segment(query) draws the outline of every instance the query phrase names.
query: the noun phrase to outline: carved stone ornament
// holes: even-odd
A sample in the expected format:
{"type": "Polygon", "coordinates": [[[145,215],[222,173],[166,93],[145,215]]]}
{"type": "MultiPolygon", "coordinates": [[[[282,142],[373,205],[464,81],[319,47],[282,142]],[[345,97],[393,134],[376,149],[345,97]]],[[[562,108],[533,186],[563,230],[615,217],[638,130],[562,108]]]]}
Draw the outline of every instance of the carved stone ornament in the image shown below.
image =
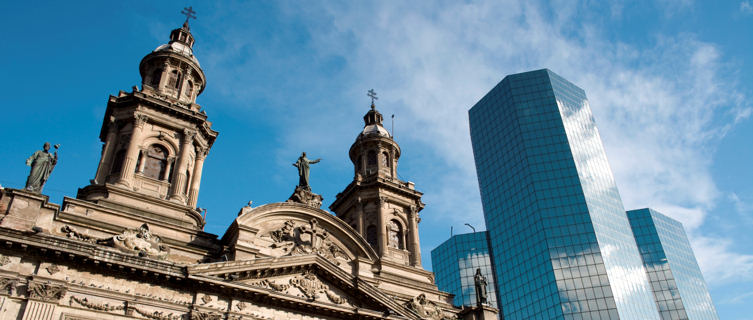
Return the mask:
{"type": "Polygon", "coordinates": [[[75,297],[71,295],[69,304],[70,302],[71,306],[74,302],[82,306],[92,310],[109,312],[116,311],[125,310],[125,305],[120,305],[112,306],[107,303],[101,304],[94,303],[89,301],[86,297],[82,298],[75,297]]]}
{"type": "MultiPolygon", "coordinates": [[[[311,301],[320,300],[323,293],[332,303],[341,304],[348,302],[347,298],[340,296],[336,293],[328,288],[330,287],[319,279],[314,272],[308,270],[289,279],[287,283],[281,284],[271,280],[266,279],[249,283],[249,285],[258,287],[271,289],[286,294],[290,294],[290,289],[294,287],[298,289],[303,294],[305,298],[311,301]]],[[[239,303],[238,308],[241,309],[239,303]]]]}
{"type": "Polygon", "coordinates": [[[322,204],[323,198],[321,195],[316,194],[312,192],[306,188],[301,186],[296,186],[294,193],[290,197],[286,202],[300,203],[312,207],[316,208],[320,208],[322,204]]]}
{"type": "Polygon", "coordinates": [[[212,297],[208,295],[204,295],[201,300],[202,300],[203,304],[207,304],[211,302],[212,301],[212,297]]]}
{"type": "Polygon", "coordinates": [[[11,261],[9,257],[4,255],[0,254],[0,267],[9,264],[11,261]]]}
{"type": "Polygon", "coordinates": [[[195,308],[191,311],[191,315],[190,319],[193,320],[220,320],[224,317],[222,315],[214,312],[204,312],[195,308]]]}
{"type": "Polygon", "coordinates": [[[48,283],[34,282],[29,282],[28,287],[28,294],[30,299],[41,300],[47,302],[56,302],[60,300],[65,294],[67,292],[67,288],[65,286],[48,283]]]}
{"type": "Polygon", "coordinates": [[[242,301],[241,301],[236,304],[236,308],[240,311],[241,311],[246,308],[246,304],[242,301]]]}
{"type": "Polygon", "coordinates": [[[55,264],[51,264],[45,268],[47,272],[51,275],[53,275],[61,270],[59,266],[55,264]]]}
{"type": "Polygon", "coordinates": [[[17,279],[7,278],[0,278],[0,291],[7,294],[12,296],[14,294],[17,284],[17,279]]]}
{"type": "Polygon", "coordinates": [[[131,307],[131,309],[140,315],[148,319],[157,320],[182,320],[185,318],[181,315],[175,315],[172,313],[166,314],[160,311],[155,311],[151,312],[144,311],[135,307],[131,307]]]}
{"type": "Polygon", "coordinates": [[[114,247],[124,252],[133,253],[137,253],[139,256],[160,259],[165,259],[169,252],[169,247],[163,244],[160,237],[152,234],[149,229],[146,223],[136,229],[127,229],[120,234],[107,239],[97,240],[97,244],[102,244],[114,247]]]}
{"type": "Polygon", "coordinates": [[[291,220],[285,221],[281,227],[275,230],[269,232],[267,236],[273,241],[271,248],[276,249],[281,251],[281,256],[308,254],[319,254],[335,264],[339,264],[336,258],[340,257],[350,259],[343,250],[329,239],[329,233],[324,229],[319,226],[317,219],[311,219],[308,225],[295,226],[295,223],[291,220]]]}
{"type": "Polygon", "coordinates": [[[77,240],[91,243],[95,243],[96,241],[97,240],[87,235],[81,233],[71,226],[65,225],[60,230],[66,237],[77,240]]]}
{"type": "Polygon", "coordinates": [[[435,303],[427,300],[425,295],[423,293],[404,303],[406,307],[414,312],[423,319],[441,320],[452,319],[443,315],[442,309],[438,307],[435,303]]]}

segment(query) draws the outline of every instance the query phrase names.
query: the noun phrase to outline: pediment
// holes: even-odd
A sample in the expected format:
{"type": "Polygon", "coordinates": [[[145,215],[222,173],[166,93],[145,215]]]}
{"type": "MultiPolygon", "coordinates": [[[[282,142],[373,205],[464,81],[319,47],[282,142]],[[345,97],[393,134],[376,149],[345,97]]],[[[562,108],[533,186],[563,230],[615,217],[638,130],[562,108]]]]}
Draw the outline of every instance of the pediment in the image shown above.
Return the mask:
{"type": "Polygon", "coordinates": [[[258,296],[267,296],[267,300],[288,301],[287,303],[313,308],[338,310],[344,314],[362,315],[368,318],[392,318],[396,315],[415,319],[415,314],[391,297],[386,295],[366,281],[348,274],[331,262],[318,254],[277,258],[266,258],[248,261],[233,261],[196,265],[188,267],[189,274],[196,279],[213,278],[236,287],[246,288],[258,296]]]}
{"type": "Polygon", "coordinates": [[[377,260],[377,254],[373,249],[357,231],[332,214],[320,209],[295,203],[274,203],[255,208],[245,207],[223,237],[223,241],[228,247],[232,248],[234,260],[318,254],[332,261],[337,265],[358,259],[364,259],[372,262],[377,260]]]}

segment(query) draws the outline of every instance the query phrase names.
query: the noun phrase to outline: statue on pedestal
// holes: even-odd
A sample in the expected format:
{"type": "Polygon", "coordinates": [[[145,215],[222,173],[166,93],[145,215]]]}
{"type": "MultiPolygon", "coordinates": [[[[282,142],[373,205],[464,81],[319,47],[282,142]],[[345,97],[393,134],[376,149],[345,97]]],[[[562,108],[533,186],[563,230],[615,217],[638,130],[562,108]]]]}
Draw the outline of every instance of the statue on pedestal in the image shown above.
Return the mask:
{"type": "Polygon", "coordinates": [[[288,200],[288,202],[295,202],[304,204],[316,208],[320,208],[323,200],[322,196],[311,192],[311,188],[309,183],[310,165],[317,163],[322,159],[311,160],[306,157],[306,153],[302,151],[302,154],[295,163],[291,164],[298,168],[299,182],[293,194],[288,200]]]}
{"type": "Polygon", "coordinates": [[[56,164],[58,159],[57,150],[59,147],[59,143],[54,146],[56,150],[53,155],[49,153],[50,145],[47,141],[43,146],[43,150],[38,150],[26,160],[26,165],[31,166],[31,170],[26,182],[25,189],[32,192],[41,193],[43,187],[50,175],[56,164]]]}
{"type": "Polygon", "coordinates": [[[306,189],[310,190],[309,177],[310,169],[309,165],[314,164],[320,162],[321,159],[311,160],[308,159],[305,152],[301,152],[303,153],[293,165],[298,168],[299,182],[298,186],[302,187],[306,189]]]}
{"type": "Polygon", "coordinates": [[[487,291],[486,289],[487,285],[487,281],[485,277],[481,273],[480,267],[479,269],[478,267],[474,276],[475,289],[477,305],[480,306],[487,303],[487,291]]]}

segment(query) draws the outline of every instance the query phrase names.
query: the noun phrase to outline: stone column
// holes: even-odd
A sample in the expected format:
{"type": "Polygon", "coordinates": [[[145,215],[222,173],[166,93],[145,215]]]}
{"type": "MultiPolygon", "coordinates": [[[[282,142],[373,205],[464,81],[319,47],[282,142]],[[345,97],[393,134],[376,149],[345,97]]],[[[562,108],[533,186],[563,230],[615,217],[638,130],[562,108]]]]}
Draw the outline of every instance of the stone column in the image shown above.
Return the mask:
{"type": "Polygon", "coordinates": [[[411,259],[411,265],[419,267],[421,266],[421,259],[420,246],[418,232],[418,222],[420,222],[420,218],[418,216],[418,212],[417,207],[411,206],[409,210],[408,219],[410,233],[410,237],[411,259]]]}
{"type": "Polygon", "coordinates": [[[141,143],[143,133],[143,129],[148,119],[146,115],[140,114],[135,114],[133,129],[130,142],[127,150],[123,165],[121,169],[120,178],[117,183],[123,186],[130,187],[133,182],[133,175],[135,168],[139,150],[140,150],[139,144],[141,143]]]}
{"type": "Polygon", "coordinates": [[[161,180],[165,180],[169,182],[173,182],[171,181],[169,181],[170,173],[173,167],[174,161],[175,163],[175,158],[174,156],[170,156],[169,158],[168,156],[166,168],[162,177],[160,177],[161,180]]]}
{"type": "Polygon", "coordinates": [[[186,202],[186,196],[182,194],[182,190],[184,190],[187,178],[185,174],[189,156],[189,149],[193,142],[196,132],[189,129],[184,129],[183,139],[177,165],[174,169],[172,189],[170,199],[179,202],[186,202]]]}
{"type": "Polygon", "coordinates": [[[115,118],[111,116],[108,123],[108,131],[103,148],[101,157],[99,165],[93,181],[91,182],[94,184],[100,184],[104,183],[109,172],[111,167],[112,160],[112,156],[115,150],[116,146],[117,129],[118,129],[117,125],[115,122],[115,118]]]}
{"type": "Polygon", "coordinates": [[[380,256],[384,256],[387,251],[387,234],[386,225],[384,220],[385,216],[385,211],[383,207],[387,204],[386,197],[379,197],[377,201],[377,208],[378,212],[377,216],[378,240],[379,245],[378,252],[380,256]]]}
{"type": "Polygon", "coordinates": [[[201,147],[197,147],[196,154],[196,161],[195,161],[192,175],[191,188],[190,186],[188,205],[192,207],[195,207],[197,203],[198,193],[199,193],[201,177],[203,168],[203,163],[207,155],[208,149],[201,147]]]}
{"type": "Polygon", "coordinates": [[[138,173],[143,173],[146,161],[148,151],[145,149],[141,149],[140,152],[140,156],[141,160],[138,164],[138,173]]]}
{"type": "Polygon", "coordinates": [[[364,205],[360,197],[356,199],[356,210],[357,218],[356,216],[357,222],[357,228],[359,233],[365,238],[364,229],[364,211],[363,209],[364,205]]]}

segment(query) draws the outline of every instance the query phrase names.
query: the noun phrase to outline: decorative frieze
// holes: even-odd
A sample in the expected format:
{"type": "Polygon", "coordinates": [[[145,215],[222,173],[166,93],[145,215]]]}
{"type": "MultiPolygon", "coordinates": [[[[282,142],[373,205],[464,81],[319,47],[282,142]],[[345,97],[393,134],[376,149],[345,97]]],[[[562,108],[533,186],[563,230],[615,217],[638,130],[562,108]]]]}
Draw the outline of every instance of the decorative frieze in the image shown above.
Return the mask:
{"type": "Polygon", "coordinates": [[[11,263],[11,261],[9,257],[4,255],[0,254],[0,267],[4,266],[10,263],[11,263]]]}
{"type": "Polygon", "coordinates": [[[36,282],[32,281],[28,283],[28,294],[30,299],[39,300],[47,302],[57,302],[64,296],[67,291],[66,286],[49,283],[36,282]]]}
{"type": "Polygon", "coordinates": [[[445,316],[441,308],[433,302],[427,300],[425,294],[421,294],[406,302],[404,305],[406,307],[414,312],[423,319],[442,320],[448,320],[453,318],[445,316]]]}
{"type": "Polygon", "coordinates": [[[17,279],[11,278],[0,278],[0,293],[2,293],[7,294],[12,296],[14,294],[18,281],[17,279]]]}
{"type": "Polygon", "coordinates": [[[51,275],[53,275],[61,270],[59,266],[56,264],[51,264],[44,269],[51,275]]]}
{"type": "Polygon", "coordinates": [[[129,229],[125,230],[120,234],[107,239],[97,240],[97,244],[104,244],[115,248],[125,252],[134,253],[138,254],[139,256],[160,259],[165,259],[169,252],[169,247],[163,244],[160,237],[152,234],[145,222],[142,226],[136,229],[129,229]]]}
{"type": "Polygon", "coordinates": [[[80,298],[75,296],[71,296],[69,304],[73,305],[74,302],[88,309],[107,312],[118,311],[125,310],[125,305],[109,305],[108,303],[100,304],[94,303],[90,301],[86,297],[80,298]]]}
{"type": "Polygon", "coordinates": [[[150,312],[142,310],[136,307],[128,307],[132,310],[141,316],[153,320],[182,320],[185,318],[181,315],[177,315],[170,313],[165,314],[165,312],[157,311],[150,312]]]}
{"type": "Polygon", "coordinates": [[[342,258],[349,259],[344,250],[329,239],[330,235],[327,231],[319,226],[317,219],[314,218],[309,221],[308,225],[302,224],[298,226],[291,220],[287,220],[277,229],[271,231],[265,236],[272,240],[271,248],[280,252],[280,256],[309,254],[316,253],[326,258],[335,264],[339,264],[336,258],[342,258]]]}

